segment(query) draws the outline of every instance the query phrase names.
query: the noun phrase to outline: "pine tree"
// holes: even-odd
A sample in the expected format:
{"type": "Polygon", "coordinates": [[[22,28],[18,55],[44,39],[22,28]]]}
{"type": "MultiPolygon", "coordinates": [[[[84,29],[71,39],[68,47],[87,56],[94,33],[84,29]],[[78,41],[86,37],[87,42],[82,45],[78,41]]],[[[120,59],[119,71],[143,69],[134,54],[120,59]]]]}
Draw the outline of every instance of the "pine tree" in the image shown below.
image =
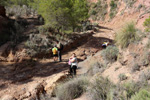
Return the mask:
{"type": "Polygon", "coordinates": [[[32,5],[36,10],[37,8],[38,13],[42,15],[42,16],[45,20],[46,24],[48,24],[50,27],[55,28],[59,31],[62,27],[65,29],[69,28],[67,27],[72,27],[74,31],[74,29],[81,23],[79,22],[86,20],[88,17],[88,9],[86,0],[34,0],[34,4],[33,2],[32,5]]]}

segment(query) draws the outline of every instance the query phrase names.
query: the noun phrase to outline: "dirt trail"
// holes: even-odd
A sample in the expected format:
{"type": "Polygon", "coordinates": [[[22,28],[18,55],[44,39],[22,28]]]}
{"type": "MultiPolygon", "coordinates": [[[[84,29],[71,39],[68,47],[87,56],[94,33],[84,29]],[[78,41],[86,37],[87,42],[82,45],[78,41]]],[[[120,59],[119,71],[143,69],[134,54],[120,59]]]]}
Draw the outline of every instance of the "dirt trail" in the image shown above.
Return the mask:
{"type": "MultiPolygon", "coordinates": [[[[45,85],[44,87],[46,91],[47,90],[53,86],[55,82],[68,73],[68,67],[67,62],[72,53],[76,53],[79,60],[80,61],[82,61],[90,56],[94,54],[98,51],[101,50],[101,44],[102,44],[104,40],[108,40],[112,42],[114,35],[114,34],[113,30],[106,27],[99,27],[99,31],[92,35],[94,36],[90,37],[86,43],[64,54],[63,53],[62,59],[63,57],[63,61],[61,62],[54,63],[52,59],[47,59],[37,60],[36,62],[32,61],[30,63],[26,62],[22,63],[23,66],[22,67],[14,66],[14,63],[10,63],[2,62],[0,63],[1,67],[0,78],[0,99],[3,95],[7,95],[6,94],[14,96],[16,98],[27,98],[31,96],[33,92],[37,85],[41,84],[41,83],[45,85]],[[33,66],[32,64],[33,62],[33,66]]],[[[81,74],[83,73],[79,70],[83,70],[85,68],[79,68],[77,74],[81,74]]],[[[83,99],[76,99],[79,100],[85,100],[83,99]]]]}

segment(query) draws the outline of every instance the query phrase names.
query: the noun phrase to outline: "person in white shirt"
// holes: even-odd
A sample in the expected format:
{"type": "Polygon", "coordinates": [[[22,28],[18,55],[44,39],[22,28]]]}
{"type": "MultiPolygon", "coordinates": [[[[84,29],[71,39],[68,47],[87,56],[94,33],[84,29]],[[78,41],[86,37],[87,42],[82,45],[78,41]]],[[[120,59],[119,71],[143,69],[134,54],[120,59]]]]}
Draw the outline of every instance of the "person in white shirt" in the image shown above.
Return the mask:
{"type": "Polygon", "coordinates": [[[77,64],[78,64],[77,58],[75,53],[74,52],[70,58],[72,58],[70,60],[71,64],[70,69],[70,74],[73,75],[71,74],[76,75],[77,64]]]}

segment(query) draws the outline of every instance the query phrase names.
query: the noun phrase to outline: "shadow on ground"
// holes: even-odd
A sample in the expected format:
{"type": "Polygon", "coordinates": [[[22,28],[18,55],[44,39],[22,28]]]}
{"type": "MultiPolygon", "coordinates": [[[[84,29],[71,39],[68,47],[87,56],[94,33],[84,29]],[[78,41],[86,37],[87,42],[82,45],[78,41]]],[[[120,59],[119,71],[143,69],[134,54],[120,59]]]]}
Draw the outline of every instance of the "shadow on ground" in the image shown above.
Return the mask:
{"type": "MultiPolygon", "coordinates": [[[[9,83],[16,84],[24,84],[33,81],[32,77],[45,77],[50,76],[54,74],[61,73],[59,72],[65,71],[70,68],[67,67],[69,67],[67,63],[68,61],[68,59],[63,59],[63,62],[58,62],[54,63],[54,62],[41,63],[37,61],[31,60],[27,60],[20,62],[12,64],[8,64],[8,65],[5,64],[0,62],[0,89],[4,89],[7,88],[7,85],[4,85],[3,81],[9,81],[9,83]]],[[[101,46],[103,42],[107,40],[108,41],[113,42],[113,40],[103,37],[95,37],[91,36],[83,40],[84,38],[80,41],[78,39],[77,45],[71,48],[67,51],[62,54],[66,54],[67,52],[75,50],[79,46],[84,46],[84,48],[89,48],[87,49],[94,48],[100,50],[101,50],[101,46]]],[[[99,26],[100,29],[105,29],[112,30],[110,29],[105,27],[99,26]]],[[[82,59],[79,59],[79,61],[82,61],[82,59]]]]}

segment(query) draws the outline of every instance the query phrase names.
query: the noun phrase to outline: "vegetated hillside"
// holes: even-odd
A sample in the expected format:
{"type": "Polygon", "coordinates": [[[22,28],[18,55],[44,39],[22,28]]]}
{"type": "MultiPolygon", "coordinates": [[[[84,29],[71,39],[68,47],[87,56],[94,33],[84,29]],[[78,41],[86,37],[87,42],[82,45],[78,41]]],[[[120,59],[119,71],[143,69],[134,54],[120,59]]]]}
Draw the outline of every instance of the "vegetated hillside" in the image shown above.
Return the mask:
{"type": "MultiPolygon", "coordinates": [[[[149,9],[150,4],[149,0],[97,0],[97,3],[91,3],[90,2],[91,8],[90,14],[91,16],[91,20],[96,21],[94,22],[99,23],[103,25],[108,25],[108,26],[113,28],[113,29],[117,30],[125,24],[125,23],[133,21],[137,24],[138,28],[143,29],[143,25],[142,25],[145,19],[149,17],[149,9]]],[[[92,0],[90,1],[92,2],[92,0]]]]}
{"type": "MultiPolygon", "coordinates": [[[[56,92],[56,96],[61,100],[71,100],[78,97],[80,98],[74,100],[149,100],[150,98],[150,58],[150,50],[149,46],[150,38],[150,33],[149,29],[150,21],[150,4],[149,0],[93,0],[95,1],[89,0],[91,7],[89,14],[91,14],[90,19],[93,23],[106,26],[110,28],[114,29],[115,33],[114,41],[114,45],[110,45],[105,49],[99,52],[93,56],[79,63],[80,70],[79,71],[80,73],[84,73],[85,77],[76,78],[63,84],[59,86],[56,92]],[[82,91],[77,92],[79,88],[82,91]],[[60,92],[60,89],[64,91],[60,92]]],[[[103,31],[101,28],[99,31],[103,31]]],[[[105,34],[111,34],[110,32],[105,34]]]]}
{"type": "MultiPolygon", "coordinates": [[[[84,34],[75,34],[75,37],[71,35],[71,37],[65,34],[59,34],[48,28],[48,32],[46,26],[42,26],[37,29],[35,24],[31,24],[34,19],[29,18],[28,20],[31,25],[27,25],[28,26],[26,34],[30,34],[27,42],[22,41],[18,47],[22,47],[20,51],[24,53],[23,47],[27,45],[27,50],[34,50],[39,55],[39,53],[48,46],[53,46],[53,44],[56,40],[60,40],[65,43],[65,42],[70,43],[67,49],[77,49],[64,55],[66,60],[74,51],[79,56],[85,61],[80,62],[78,72],[80,75],[72,79],[65,79],[69,77],[65,73],[68,67],[66,63],[51,63],[52,59],[48,60],[44,59],[44,60],[35,61],[35,59],[24,60],[20,60],[21,58],[11,64],[3,63],[0,71],[5,74],[8,74],[4,77],[1,77],[1,83],[0,88],[2,89],[0,92],[3,94],[7,93],[1,98],[12,98],[32,100],[36,99],[41,100],[49,100],[52,96],[61,100],[72,100],[78,98],[77,100],[145,100],[150,99],[149,87],[150,79],[150,67],[149,26],[149,19],[144,20],[149,17],[149,0],[142,1],[128,0],[90,0],[90,4],[91,8],[89,13],[91,22],[98,26],[99,25],[104,25],[94,28],[97,32],[93,35],[89,35],[85,34],[86,41],[83,41],[84,34]],[[114,38],[113,45],[111,42],[109,47],[97,53],[96,52],[101,49],[101,43],[106,40],[112,42],[114,38]],[[67,41],[68,39],[75,40],[71,42],[67,41]],[[50,44],[46,41],[52,40],[50,44]],[[81,41],[85,43],[82,47],[81,41]],[[31,26],[35,30],[30,30],[31,26]],[[57,84],[61,81],[64,83],[57,84]],[[115,36],[113,35],[115,30],[115,36]],[[80,47],[77,46],[81,45],[80,47]]],[[[13,55],[12,50],[9,55],[13,55]]],[[[32,53],[34,51],[29,51],[32,53]]]]}

